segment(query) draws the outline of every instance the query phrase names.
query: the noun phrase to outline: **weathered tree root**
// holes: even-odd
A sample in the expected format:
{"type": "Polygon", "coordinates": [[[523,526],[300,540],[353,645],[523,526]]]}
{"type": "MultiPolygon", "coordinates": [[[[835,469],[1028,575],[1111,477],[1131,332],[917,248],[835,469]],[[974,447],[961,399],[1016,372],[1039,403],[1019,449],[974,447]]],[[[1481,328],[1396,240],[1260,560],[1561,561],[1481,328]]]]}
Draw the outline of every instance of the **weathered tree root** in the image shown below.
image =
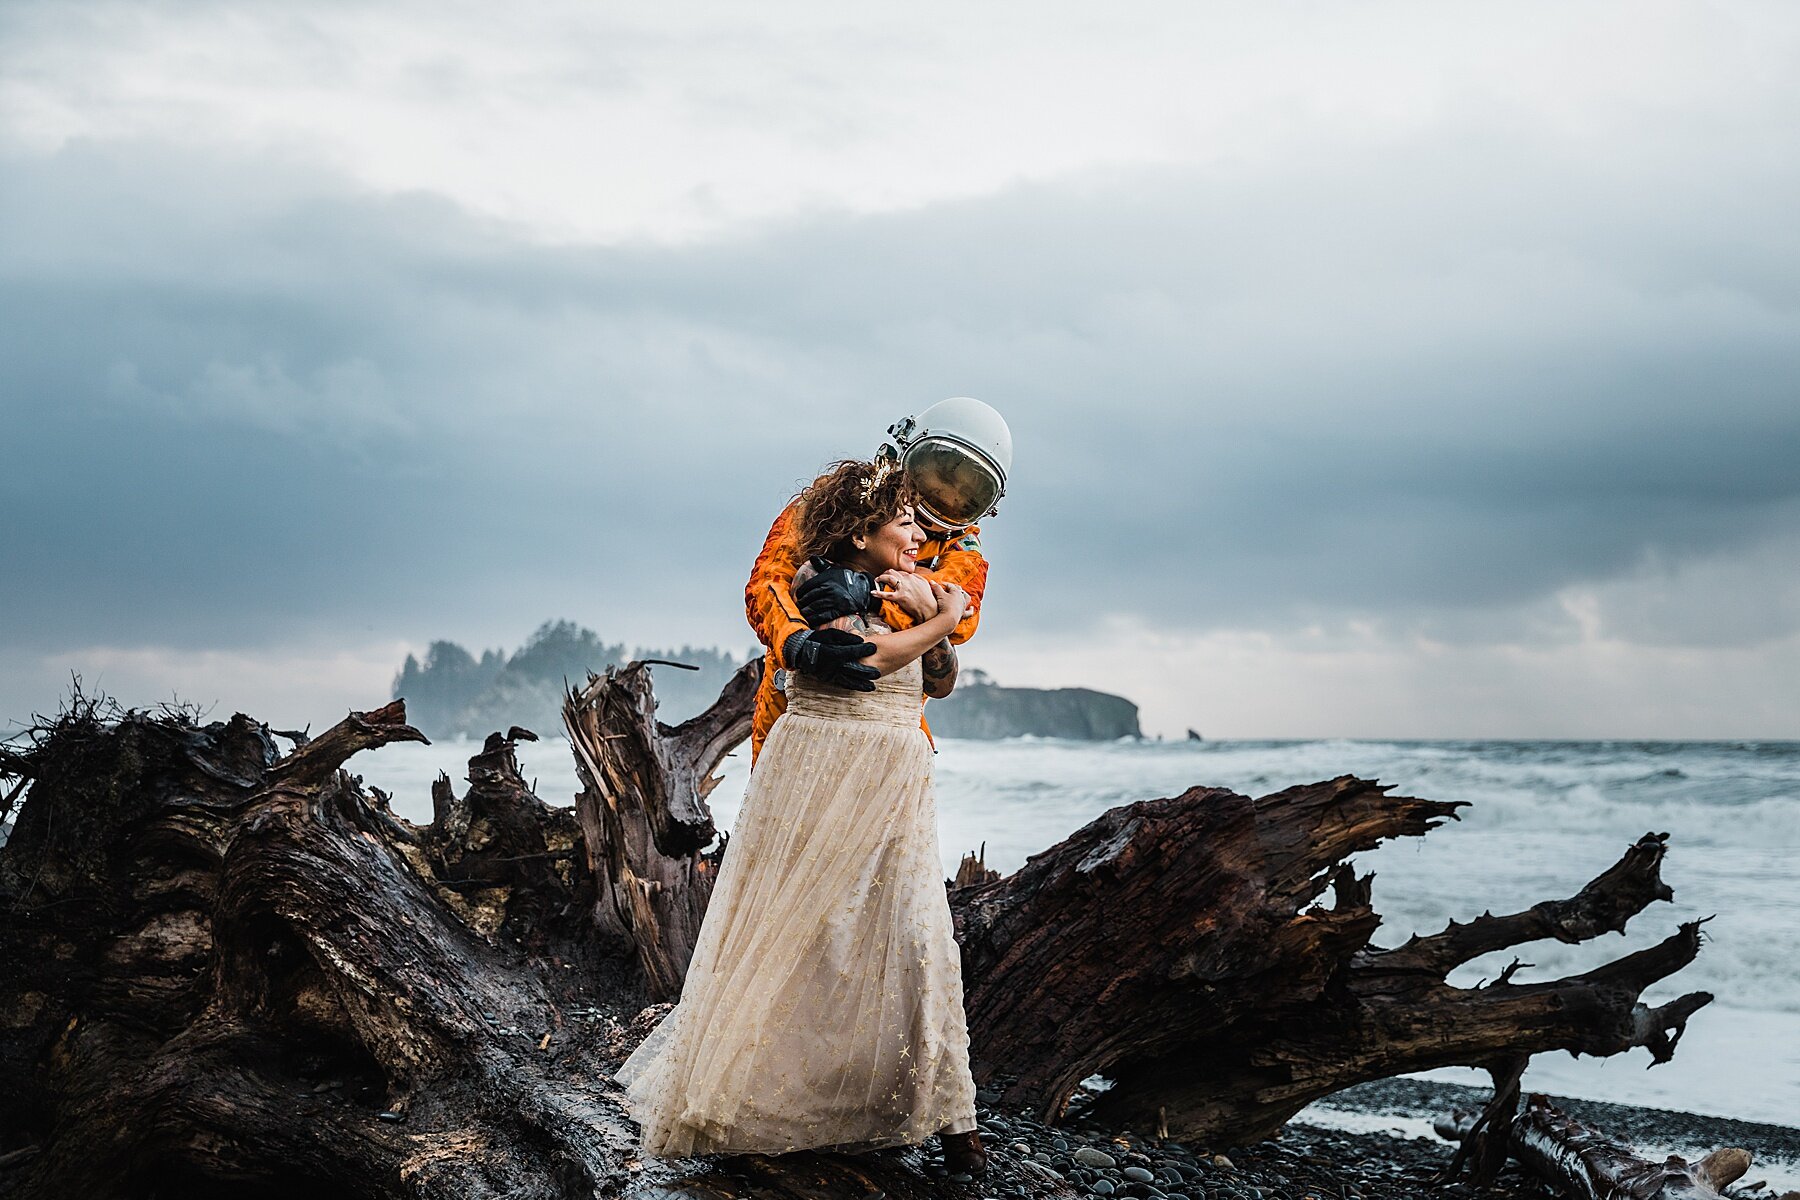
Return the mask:
{"type": "Polygon", "coordinates": [[[708,710],[674,728],[657,721],[649,665],[639,661],[595,675],[565,696],[563,718],[584,787],[576,805],[599,902],[594,913],[598,927],[635,953],[651,994],[661,1000],[677,996],[697,939],[723,847],[711,854],[703,852],[716,835],[706,798],[720,780],[713,773],[728,753],[749,736],[753,701],[763,664],[757,657],[738,670],[708,710]]]}
{"type": "Polygon", "coordinates": [[[0,862],[0,1193],[23,1198],[188,1196],[484,1198],[861,1196],[875,1190],[905,1200],[936,1194],[914,1151],[857,1157],[810,1154],[665,1163],[637,1161],[637,1133],[607,1075],[650,1026],[619,1019],[646,999],[634,964],[594,930],[591,876],[572,867],[573,813],[546,808],[518,777],[510,736],[494,735],[470,763],[471,789],[460,798],[442,777],[432,789],[437,819],[421,828],[396,818],[339,766],[355,751],[418,738],[398,702],[349,719],[283,758],[267,728],[242,715],[201,727],[183,715],[106,714],[82,704],[39,733],[34,749],[0,752],[0,778],[31,783],[0,862]]]}
{"type": "MultiPolygon", "coordinates": [[[[411,828],[365,798],[340,765],[357,750],[421,738],[397,703],[349,719],[282,758],[267,728],[241,716],[203,728],[131,713],[114,724],[69,719],[25,761],[6,765],[34,777],[28,800],[0,860],[0,897],[10,914],[0,941],[10,1026],[5,1030],[8,1138],[28,1137],[41,1150],[3,1182],[17,1195],[123,1195],[177,1187],[205,1189],[253,1183],[281,1195],[482,1195],[531,1179],[556,1178],[576,1192],[622,1170],[632,1140],[626,1121],[531,1052],[538,1039],[562,1027],[558,998],[569,986],[510,946],[485,939],[461,920],[452,886],[468,883],[482,853],[480,829],[524,829],[543,807],[518,783],[511,814],[496,781],[450,807],[474,814],[462,827],[411,828]],[[457,855],[466,871],[440,880],[422,865],[457,855]]],[[[497,901],[504,930],[515,902],[539,915],[552,898],[524,863],[497,901]]],[[[580,962],[586,919],[564,923],[563,962],[580,962]]]]}
{"type": "Polygon", "coordinates": [[[1657,875],[1667,835],[1648,834],[1576,896],[1505,917],[1487,916],[1388,951],[1369,945],[1379,919],[1371,906],[1371,876],[1357,878],[1341,859],[1390,837],[1423,834],[1461,805],[1391,795],[1386,787],[1347,776],[1254,800],[1216,788],[1115,808],[1006,878],[952,894],[963,944],[965,994],[978,1077],[1004,1086],[1006,1099],[1054,1117],[1083,1076],[1100,1072],[1115,1083],[1095,1103],[1096,1120],[1228,1142],[1266,1137],[1310,1101],[1362,1081],[1445,1065],[1487,1065],[1554,1048],[1607,1056],[1641,1045],[1666,1059],[1688,1016],[1712,997],[1697,992],[1657,1009],[1639,1002],[1641,990],[1691,961],[1700,944],[1699,922],[1690,922],[1660,945],[1574,977],[1542,983],[1514,983],[1512,967],[1484,988],[1452,988],[1443,975],[1478,954],[1547,935],[1578,941],[1621,926],[1630,914],[1671,893],[1657,875]],[[1330,886],[1331,906],[1313,904],[1330,886]]]}

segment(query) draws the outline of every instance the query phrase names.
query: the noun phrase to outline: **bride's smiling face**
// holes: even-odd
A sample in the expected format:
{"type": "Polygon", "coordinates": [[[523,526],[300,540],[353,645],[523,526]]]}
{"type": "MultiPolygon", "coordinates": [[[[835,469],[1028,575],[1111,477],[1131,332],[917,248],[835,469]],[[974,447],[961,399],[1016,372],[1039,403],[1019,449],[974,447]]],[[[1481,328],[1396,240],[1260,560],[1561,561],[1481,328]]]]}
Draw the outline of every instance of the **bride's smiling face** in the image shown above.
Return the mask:
{"type": "Polygon", "coordinates": [[[891,520],[870,534],[858,555],[863,561],[855,565],[860,569],[876,575],[889,570],[896,570],[908,573],[914,573],[919,550],[926,540],[924,532],[916,522],[913,509],[907,505],[891,520]]]}

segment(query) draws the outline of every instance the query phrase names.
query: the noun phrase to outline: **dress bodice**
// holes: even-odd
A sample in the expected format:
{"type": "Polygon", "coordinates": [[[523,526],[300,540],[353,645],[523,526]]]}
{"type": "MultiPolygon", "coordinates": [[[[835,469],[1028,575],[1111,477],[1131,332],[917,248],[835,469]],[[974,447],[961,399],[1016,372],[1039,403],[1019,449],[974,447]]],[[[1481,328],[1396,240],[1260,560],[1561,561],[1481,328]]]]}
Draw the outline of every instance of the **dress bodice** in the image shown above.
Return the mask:
{"type": "Polygon", "coordinates": [[[923,699],[921,665],[917,659],[899,670],[877,679],[874,692],[857,691],[814,680],[796,672],[788,672],[786,682],[787,712],[829,719],[868,721],[905,727],[918,727],[923,699]]]}

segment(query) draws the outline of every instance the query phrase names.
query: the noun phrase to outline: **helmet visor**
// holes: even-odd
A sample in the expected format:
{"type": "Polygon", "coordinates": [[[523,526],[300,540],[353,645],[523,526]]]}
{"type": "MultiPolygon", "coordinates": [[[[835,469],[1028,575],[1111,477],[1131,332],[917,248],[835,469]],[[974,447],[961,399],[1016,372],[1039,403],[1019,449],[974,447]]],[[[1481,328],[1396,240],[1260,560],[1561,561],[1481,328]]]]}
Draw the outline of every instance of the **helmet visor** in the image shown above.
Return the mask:
{"type": "Polygon", "coordinates": [[[1002,489],[998,476],[986,462],[957,443],[927,437],[907,448],[902,463],[920,498],[920,506],[928,517],[946,526],[962,527],[978,521],[992,509],[1000,497],[1002,489]]]}

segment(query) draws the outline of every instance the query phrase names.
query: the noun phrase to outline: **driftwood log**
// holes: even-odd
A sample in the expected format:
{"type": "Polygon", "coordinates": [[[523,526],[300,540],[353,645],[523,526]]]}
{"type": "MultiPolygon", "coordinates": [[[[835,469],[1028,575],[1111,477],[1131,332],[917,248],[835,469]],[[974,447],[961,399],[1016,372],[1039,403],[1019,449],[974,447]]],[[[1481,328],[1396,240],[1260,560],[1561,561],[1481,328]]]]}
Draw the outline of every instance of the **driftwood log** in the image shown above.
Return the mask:
{"type": "MultiPolygon", "coordinates": [[[[679,982],[717,862],[705,800],[712,772],[746,723],[754,676],[741,674],[707,715],[675,728],[658,725],[642,668],[624,668],[572,693],[569,726],[585,788],[575,810],[548,807],[520,780],[511,747],[529,731],[495,734],[470,762],[468,791],[437,780],[432,823],[414,827],[341,767],[353,753],[420,737],[397,700],[282,753],[273,731],[243,715],[201,726],[189,712],[121,712],[80,696],[24,746],[0,750],[0,793],[17,809],[0,862],[0,1196],[221,1195],[253,1186],[275,1195],[473,1197],[935,1195],[916,1154],[748,1156],[711,1163],[637,1163],[634,1130],[607,1075],[665,1009],[643,1008],[679,982]]],[[[1607,1055],[1640,1045],[1665,1058],[1703,993],[1650,1009],[1637,994],[1693,957],[1701,937],[1691,924],[1657,947],[1567,980],[1450,988],[1443,974],[1474,955],[1547,936],[1582,941],[1669,894],[1657,875],[1666,841],[1649,835],[1574,897],[1377,950],[1369,885],[1341,860],[1390,836],[1422,834],[1456,809],[1348,777],[1255,799],[1207,788],[1114,809],[1002,879],[972,861],[950,898],[962,941],[973,1060],[991,1095],[1055,1118],[1079,1079],[1099,1071],[1117,1083],[1095,1103],[1094,1118],[1224,1144],[1264,1136],[1312,1098],[1364,1079],[1445,1063],[1495,1064],[1554,1047],[1607,1055]]],[[[1036,1195],[1063,1194],[1053,1180],[1020,1174],[1036,1195]]]]}
{"type": "Polygon", "coordinates": [[[1542,1095],[1532,1093],[1517,1116],[1458,1112],[1434,1124],[1441,1137],[1466,1144],[1484,1127],[1495,1131],[1497,1141],[1531,1174],[1549,1184],[1561,1194],[1588,1200],[1716,1200],[1751,1167],[1752,1155],[1736,1147],[1716,1150],[1693,1164],[1677,1154],[1655,1163],[1640,1157],[1630,1145],[1563,1112],[1542,1095]]]}
{"type": "Polygon", "coordinates": [[[271,730],[243,715],[201,726],[187,712],[122,713],[81,697],[25,749],[0,750],[0,775],[30,783],[0,858],[0,1197],[350,1198],[766,1197],[774,1199],[882,1193],[903,1200],[937,1195],[937,1185],[903,1155],[746,1157],[716,1163],[639,1163],[635,1132],[607,1075],[650,1026],[634,1018],[648,997],[635,959],[594,923],[596,897],[573,811],[546,807],[519,778],[510,736],[495,734],[470,762],[470,789],[461,797],[440,777],[430,826],[411,826],[340,767],[354,752],[423,737],[405,723],[402,701],[350,718],[283,756],[271,730]]]}
{"type": "Polygon", "coordinates": [[[1348,776],[1256,799],[1213,788],[1115,808],[1005,878],[952,893],[963,948],[965,992],[976,1075],[1048,1119],[1058,1114],[1081,1078],[1098,1072],[1115,1083],[1094,1103],[1095,1118],[1132,1128],[1233,1143],[1267,1137],[1310,1101],[1358,1082],[1447,1065],[1487,1066],[1553,1048],[1603,1056],[1642,1046],[1666,1060],[1689,1016],[1712,996],[1695,992],[1658,1008],[1640,1002],[1641,990],[1690,962],[1700,946],[1699,922],[1686,923],[1660,944],[1577,976],[1544,982],[1516,982],[1516,962],[1485,987],[1461,988],[1444,982],[1449,970],[1483,953],[1547,937],[1577,943],[1616,928],[1651,901],[1673,895],[1659,878],[1667,835],[1648,834],[1574,896],[1506,916],[1484,916],[1388,950],[1370,944],[1380,920],[1371,906],[1371,876],[1357,877],[1342,859],[1390,837],[1422,835],[1461,805],[1392,795],[1380,785],[1348,776]]]}

